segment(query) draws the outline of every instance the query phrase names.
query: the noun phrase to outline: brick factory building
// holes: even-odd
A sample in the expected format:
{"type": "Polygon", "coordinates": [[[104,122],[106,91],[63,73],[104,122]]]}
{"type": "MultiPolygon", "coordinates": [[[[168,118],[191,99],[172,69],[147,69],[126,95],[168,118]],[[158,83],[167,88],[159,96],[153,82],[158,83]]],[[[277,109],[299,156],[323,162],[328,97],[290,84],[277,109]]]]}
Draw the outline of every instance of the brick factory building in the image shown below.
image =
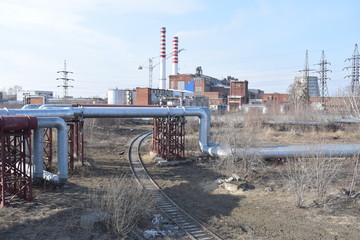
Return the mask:
{"type": "Polygon", "coordinates": [[[290,95],[289,94],[277,93],[267,93],[263,94],[263,103],[266,104],[279,104],[279,105],[288,103],[290,95]]]}
{"type": "Polygon", "coordinates": [[[230,96],[228,96],[228,111],[236,111],[241,109],[241,105],[250,103],[249,102],[248,82],[248,81],[244,80],[246,81],[231,81],[230,84],[230,96]]]}
{"type": "Polygon", "coordinates": [[[238,81],[237,79],[230,77],[221,80],[202,74],[202,71],[200,67],[198,67],[195,74],[185,74],[169,75],[169,85],[171,89],[182,90],[186,90],[192,92],[197,96],[204,96],[209,98],[209,103],[210,109],[215,110],[235,110],[240,109],[240,105],[249,103],[248,82],[246,81],[238,81]],[[231,107],[229,108],[229,104],[231,107]]]}

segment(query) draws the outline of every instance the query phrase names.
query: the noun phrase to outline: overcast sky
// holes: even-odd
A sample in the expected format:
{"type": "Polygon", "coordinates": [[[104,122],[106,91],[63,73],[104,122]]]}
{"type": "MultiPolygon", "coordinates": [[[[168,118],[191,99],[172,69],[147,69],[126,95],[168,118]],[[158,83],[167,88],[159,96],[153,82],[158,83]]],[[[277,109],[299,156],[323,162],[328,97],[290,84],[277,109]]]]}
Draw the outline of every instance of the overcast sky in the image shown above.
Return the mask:
{"type": "MultiPolygon", "coordinates": [[[[26,89],[50,90],[61,96],[63,91],[56,86],[63,84],[55,79],[62,76],[56,72],[63,69],[63,61],[67,59],[67,70],[75,72],[70,77],[76,81],[69,83],[75,87],[68,90],[70,95],[77,97],[106,96],[107,90],[115,87],[122,88],[148,87],[148,69],[138,70],[139,65],[148,66],[148,58],[159,56],[160,42],[160,27],[167,27],[167,53],[171,52],[172,36],[179,36],[179,48],[187,49],[179,54],[179,73],[195,73],[196,66],[201,66],[204,74],[218,78],[232,76],[241,80],[249,80],[249,88],[257,88],[270,92],[278,92],[285,93],[295,77],[302,74],[297,71],[303,69],[305,58],[305,51],[309,49],[309,58],[310,68],[319,69],[316,64],[320,61],[321,51],[325,50],[327,60],[331,62],[328,85],[331,94],[349,84],[350,80],[343,77],[351,72],[341,70],[350,64],[343,61],[352,56],[355,44],[360,42],[360,1],[356,0],[192,0],[63,0],[59,1],[41,0],[0,0],[0,89],[19,85],[26,89]]],[[[156,66],[153,75],[153,87],[158,87],[159,67],[156,66]]],[[[167,76],[171,70],[171,57],[167,62],[167,76]]],[[[158,63],[158,58],[154,58],[154,64],[158,63]]]]}

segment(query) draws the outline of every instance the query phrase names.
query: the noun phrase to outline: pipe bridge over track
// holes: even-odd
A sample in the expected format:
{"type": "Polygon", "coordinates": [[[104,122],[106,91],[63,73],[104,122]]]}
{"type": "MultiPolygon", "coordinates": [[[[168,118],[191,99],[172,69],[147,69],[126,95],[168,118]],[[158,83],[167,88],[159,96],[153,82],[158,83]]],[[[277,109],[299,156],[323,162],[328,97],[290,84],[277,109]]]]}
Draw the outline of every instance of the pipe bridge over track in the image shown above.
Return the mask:
{"type": "MultiPolygon", "coordinates": [[[[50,105],[32,106],[27,105],[22,109],[0,109],[0,117],[10,116],[15,117],[27,116],[36,118],[38,125],[34,130],[33,153],[34,151],[33,168],[33,178],[35,182],[44,178],[60,186],[66,183],[68,176],[68,144],[67,127],[66,122],[79,121],[88,118],[148,118],[197,117],[199,120],[199,145],[202,152],[211,156],[218,157],[225,157],[230,155],[234,155],[240,157],[250,157],[255,156],[263,158],[273,158],[303,156],[317,153],[325,157],[349,156],[360,154],[360,144],[319,145],[286,146],[272,147],[248,148],[232,148],[228,146],[220,144],[212,144],[210,141],[210,126],[211,116],[208,109],[198,108],[170,107],[146,107],[142,106],[138,107],[110,106],[111,107],[96,106],[50,105]],[[43,128],[56,128],[58,132],[58,170],[57,174],[49,173],[43,170],[43,140],[41,132],[43,128]]],[[[10,126],[16,130],[17,124],[10,126]]],[[[1,137],[5,136],[3,131],[1,137]]],[[[2,154],[6,151],[2,150],[2,154]]]]}

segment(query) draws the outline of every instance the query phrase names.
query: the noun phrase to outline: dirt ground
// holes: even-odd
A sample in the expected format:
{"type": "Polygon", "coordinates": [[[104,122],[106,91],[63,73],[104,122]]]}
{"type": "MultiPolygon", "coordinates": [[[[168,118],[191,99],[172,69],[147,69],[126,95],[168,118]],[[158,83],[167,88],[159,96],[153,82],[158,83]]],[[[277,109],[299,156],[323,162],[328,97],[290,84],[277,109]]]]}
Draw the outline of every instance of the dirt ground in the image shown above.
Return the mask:
{"type": "Polygon", "coordinates": [[[219,176],[205,164],[190,164],[173,167],[157,167],[148,162],[148,167],[155,180],[171,198],[175,199],[178,204],[203,222],[224,239],[357,239],[360,231],[360,199],[356,203],[350,198],[334,197],[340,192],[336,189],[332,192],[333,196],[332,202],[325,205],[321,204],[304,209],[295,207],[291,196],[282,178],[273,166],[266,171],[267,176],[255,175],[248,190],[231,193],[220,187],[213,181],[219,176]],[[274,191],[266,191],[266,187],[271,187],[274,191]]]}
{"type": "MultiPolygon", "coordinates": [[[[329,191],[327,203],[315,202],[306,208],[298,208],[294,206],[293,199],[284,180],[278,172],[285,166],[268,164],[260,171],[254,172],[248,179],[250,187],[245,191],[230,192],[220,187],[214,182],[220,175],[204,160],[177,166],[157,166],[147,154],[145,157],[148,170],[155,180],[173,200],[224,239],[357,239],[360,232],[360,200],[338,194],[339,190],[344,183],[343,179],[338,179],[337,184],[329,191]],[[270,186],[273,191],[266,191],[270,186]]],[[[31,203],[18,203],[13,206],[0,209],[0,239],[117,239],[115,235],[102,231],[91,231],[83,229],[80,225],[80,217],[92,211],[89,202],[89,190],[100,186],[102,180],[107,179],[113,176],[131,173],[126,156],[126,152],[129,141],[143,131],[151,129],[151,125],[141,124],[130,120],[122,122],[120,126],[112,123],[97,127],[87,134],[85,151],[86,159],[92,165],[88,167],[79,167],[70,177],[65,187],[61,188],[55,188],[48,184],[44,186],[35,186],[33,191],[34,199],[31,203]]],[[[320,133],[300,133],[296,131],[284,132],[269,129],[266,133],[270,142],[282,145],[292,141],[298,144],[305,143],[310,134],[324,143],[359,143],[360,135],[354,131],[349,133],[343,131],[320,133]]],[[[151,226],[150,221],[153,216],[148,216],[141,223],[137,231],[140,235],[132,235],[129,239],[136,239],[140,237],[141,231],[151,226]]],[[[349,176],[344,173],[343,178],[347,180],[349,176]]],[[[190,156],[196,160],[198,156],[190,156]]]]}
{"type": "Polygon", "coordinates": [[[49,184],[45,186],[34,186],[33,193],[34,198],[32,202],[28,203],[20,202],[11,207],[0,208],[0,239],[68,239],[117,239],[115,235],[101,231],[91,231],[83,229],[80,225],[80,217],[86,214],[92,212],[89,202],[89,190],[93,188],[98,188],[102,180],[125,174],[132,175],[126,156],[127,147],[130,140],[151,127],[150,125],[143,125],[136,122],[128,121],[124,121],[121,126],[110,124],[103,127],[96,127],[90,132],[86,132],[85,151],[85,160],[91,164],[91,167],[82,167],[78,166],[74,173],[70,174],[67,184],[61,188],[55,188],[49,184]]]}

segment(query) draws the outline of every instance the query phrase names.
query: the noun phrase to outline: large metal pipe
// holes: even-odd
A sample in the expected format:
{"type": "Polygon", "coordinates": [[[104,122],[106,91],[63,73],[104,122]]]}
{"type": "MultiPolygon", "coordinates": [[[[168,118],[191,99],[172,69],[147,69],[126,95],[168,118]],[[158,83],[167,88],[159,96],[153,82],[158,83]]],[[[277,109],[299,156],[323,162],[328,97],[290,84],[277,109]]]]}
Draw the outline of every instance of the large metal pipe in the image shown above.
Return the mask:
{"type": "Polygon", "coordinates": [[[52,107],[54,108],[34,109],[7,109],[5,108],[0,110],[0,115],[26,115],[38,117],[59,117],[67,119],[71,119],[75,116],[80,116],[81,114],[82,108],[68,108],[52,107]]]}
{"type": "Polygon", "coordinates": [[[36,137],[36,143],[34,139],[34,151],[36,148],[37,154],[34,158],[34,164],[36,164],[34,167],[34,180],[39,182],[39,178],[44,178],[49,181],[55,184],[60,186],[65,184],[67,180],[68,176],[68,139],[67,135],[68,133],[67,126],[65,122],[62,118],[58,117],[38,117],[38,128],[34,134],[34,138],[36,137]],[[43,153],[41,153],[43,148],[43,142],[39,136],[43,134],[43,128],[57,128],[57,139],[58,149],[57,153],[58,163],[58,175],[52,174],[50,175],[43,171],[43,153]]]}
{"type": "Polygon", "coordinates": [[[254,148],[232,148],[228,146],[219,146],[214,149],[211,155],[221,157],[225,157],[231,155],[236,156],[242,158],[257,157],[265,159],[276,158],[308,157],[318,156],[321,157],[346,157],[356,155],[360,155],[360,144],[327,144],[325,145],[301,145],[279,146],[273,146],[254,148]]]}
{"type": "Polygon", "coordinates": [[[0,110],[0,115],[25,115],[41,117],[52,116],[60,117],[69,119],[74,117],[87,118],[122,118],[145,117],[164,117],[177,115],[178,116],[195,116],[199,118],[199,141],[200,147],[206,154],[209,148],[208,144],[208,140],[210,136],[210,123],[211,117],[209,110],[201,108],[185,108],[163,107],[107,107],[64,107],[55,105],[50,108],[44,107],[40,109],[24,109],[0,110]]]}
{"type": "Polygon", "coordinates": [[[0,116],[4,113],[15,115],[46,116],[57,116],[70,118],[75,116],[83,118],[121,118],[144,117],[165,117],[170,115],[187,116],[195,116],[199,118],[199,143],[201,151],[208,155],[221,157],[230,155],[231,154],[241,157],[257,156],[265,158],[282,157],[289,157],[307,154],[312,154],[315,152],[320,152],[325,156],[347,156],[356,154],[360,154],[360,144],[319,145],[286,146],[276,147],[248,148],[242,148],[232,149],[228,146],[211,144],[209,141],[210,137],[210,115],[209,111],[201,108],[186,108],[138,107],[134,108],[124,107],[110,107],[106,108],[100,107],[88,107],[66,108],[61,108],[44,109],[5,110],[0,111],[0,116]]]}
{"type": "Polygon", "coordinates": [[[33,139],[33,182],[35,183],[39,183],[42,181],[43,177],[43,164],[44,152],[43,148],[44,134],[44,129],[42,128],[38,128],[34,130],[33,139]]]}

